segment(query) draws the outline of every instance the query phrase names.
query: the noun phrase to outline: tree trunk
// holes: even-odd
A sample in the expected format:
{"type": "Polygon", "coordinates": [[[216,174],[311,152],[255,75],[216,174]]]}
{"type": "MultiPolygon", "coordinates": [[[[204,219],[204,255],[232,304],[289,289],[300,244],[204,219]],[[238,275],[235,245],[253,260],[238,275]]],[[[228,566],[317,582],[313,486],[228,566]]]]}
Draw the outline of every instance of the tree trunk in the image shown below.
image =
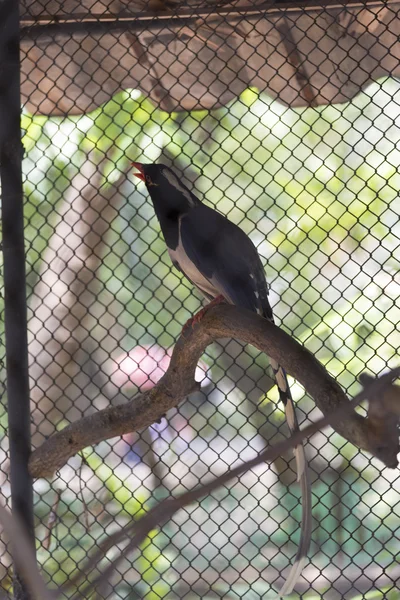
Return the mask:
{"type": "Polygon", "coordinates": [[[121,202],[120,187],[127,176],[123,172],[115,184],[105,184],[101,163],[97,165],[94,157],[90,155],[71,183],[59,212],[59,217],[44,254],[38,282],[30,300],[29,315],[29,350],[34,448],[40,445],[44,438],[53,433],[61,422],[77,420],[91,408],[91,399],[94,393],[92,378],[93,374],[86,368],[91,351],[98,344],[92,336],[93,330],[99,327],[102,312],[98,310],[97,297],[100,287],[97,272],[102,263],[102,259],[110,224],[117,215],[121,202]]]}

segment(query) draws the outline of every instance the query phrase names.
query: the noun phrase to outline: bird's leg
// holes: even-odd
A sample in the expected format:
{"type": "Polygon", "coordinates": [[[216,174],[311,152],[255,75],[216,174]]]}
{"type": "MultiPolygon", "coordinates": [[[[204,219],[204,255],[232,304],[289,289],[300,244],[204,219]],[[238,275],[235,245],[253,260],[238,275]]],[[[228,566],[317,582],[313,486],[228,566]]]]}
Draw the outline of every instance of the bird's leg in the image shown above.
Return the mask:
{"type": "Polygon", "coordinates": [[[208,310],[214,306],[225,303],[226,301],[224,297],[225,296],[219,295],[211,301],[197,313],[188,321],[192,326],[200,322],[208,310]]]}
{"type": "Polygon", "coordinates": [[[182,330],[182,334],[185,334],[188,328],[193,328],[193,326],[200,322],[208,310],[214,306],[221,304],[226,303],[224,296],[220,295],[211,301],[205,306],[197,313],[187,321],[182,330]]]}

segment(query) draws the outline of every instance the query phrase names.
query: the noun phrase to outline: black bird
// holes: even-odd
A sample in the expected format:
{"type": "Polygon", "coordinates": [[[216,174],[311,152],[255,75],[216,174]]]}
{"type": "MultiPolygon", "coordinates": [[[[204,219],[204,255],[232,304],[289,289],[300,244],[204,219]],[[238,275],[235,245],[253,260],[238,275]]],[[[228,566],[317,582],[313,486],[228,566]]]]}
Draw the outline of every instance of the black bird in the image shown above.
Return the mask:
{"type": "MultiPolygon", "coordinates": [[[[257,251],[251,240],[240,228],[218,212],[202,203],[167,166],[160,164],[142,164],[134,161],[133,166],[140,171],[134,174],[145,183],[153,203],[167,247],[169,255],[175,267],[185,275],[203,294],[208,300],[212,301],[221,297],[227,302],[254,312],[273,322],[273,316],[268,297],[268,288],[263,267],[257,251]]],[[[302,571],[309,548],[311,536],[311,494],[304,448],[301,444],[295,448],[297,478],[301,485],[302,501],[302,520],[300,545],[293,565],[279,596],[290,594],[302,571]]],[[[298,423],[285,371],[276,361],[270,360],[290,431],[294,432],[298,430],[298,423]]]]}

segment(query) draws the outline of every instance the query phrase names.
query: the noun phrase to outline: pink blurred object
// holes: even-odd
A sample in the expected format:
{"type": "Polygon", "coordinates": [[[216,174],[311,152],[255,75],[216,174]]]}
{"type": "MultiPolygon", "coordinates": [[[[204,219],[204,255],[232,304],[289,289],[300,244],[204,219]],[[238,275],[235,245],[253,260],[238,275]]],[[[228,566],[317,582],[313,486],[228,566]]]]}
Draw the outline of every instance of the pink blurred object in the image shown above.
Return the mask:
{"type": "MultiPolygon", "coordinates": [[[[151,389],[161,378],[168,368],[171,359],[172,349],[166,350],[156,344],[151,346],[137,346],[128,353],[123,353],[116,358],[114,364],[114,370],[110,377],[112,383],[123,391],[130,391],[135,385],[142,392],[151,389]]],[[[125,444],[122,454],[126,453],[129,458],[128,462],[136,462],[141,459],[137,448],[132,444],[136,433],[130,433],[122,436],[121,444],[125,444]]],[[[195,379],[200,382],[202,387],[210,383],[211,379],[208,375],[209,367],[201,360],[196,370],[195,379]]],[[[150,428],[150,434],[155,440],[166,427],[165,423],[153,424],[150,428]]],[[[174,423],[176,429],[178,423],[177,419],[181,421],[182,428],[187,426],[187,420],[177,414],[174,423]]],[[[182,440],[183,446],[182,451],[187,448],[187,443],[182,440]]],[[[168,436],[166,431],[162,437],[168,436]]],[[[174,451],[178,450],[177,444],[174,451]]]]}
{"type": "MultiPolygon", "coordinates": [[[[111,375],[111,382],[115,385],[124,389],[136,386],[143,392],[152,388],[161,378],[168,368],[172,353],[172,349],[165,350],[156,344],[149,346],[138,346],[131,350],[128,354],[124,353],[116,358],[116,369],[111,375]]],[[[195,374],[196,380],[201,382],[202,387],[211,381],[207,374],[209,370],[208,366],[202,361],[200,361],[195,374]]]]}

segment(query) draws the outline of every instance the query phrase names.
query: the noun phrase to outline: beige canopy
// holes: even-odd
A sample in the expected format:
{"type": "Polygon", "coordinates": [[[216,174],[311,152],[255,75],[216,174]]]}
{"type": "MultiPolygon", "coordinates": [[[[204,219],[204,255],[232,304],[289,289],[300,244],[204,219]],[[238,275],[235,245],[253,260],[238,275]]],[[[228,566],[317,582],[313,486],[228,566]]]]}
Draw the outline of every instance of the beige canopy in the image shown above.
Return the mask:
{"type": "Polygon", "coordinates": [[[21,13],[22,39],[22,92],[24,104],[30,112],[51,115],[79,114],[90,111],[107,101],[120,90],[130,88],[141,89],[157,105],[169,112],[215,108],[225,104],[250,85],[291,106],[321,105],[346,102],[372,81],[384,76],[399,74],[400,1],[353,2],[345,6],[331,4],[321,8],[290,6],[278,3],[272,6],[244,0],[234,3],[186,3],[179,6],[157,0],[147,3],[111,1],[107,6],[97,1],[22,0],[21,13]],[[113,25],[108,32],[97,27],[92,15],[113,25]],[[79,19],[82,23],[76,30],[68,24],[79,19]],[[62,24],[55,27],[42,24],[54,22],[54,17],[62,24]],[[117,29],[115,21],[119,16],[122,29],[117,29]],[[128,23],[133,16],[135,20],[129,30],[128,23]]]}

